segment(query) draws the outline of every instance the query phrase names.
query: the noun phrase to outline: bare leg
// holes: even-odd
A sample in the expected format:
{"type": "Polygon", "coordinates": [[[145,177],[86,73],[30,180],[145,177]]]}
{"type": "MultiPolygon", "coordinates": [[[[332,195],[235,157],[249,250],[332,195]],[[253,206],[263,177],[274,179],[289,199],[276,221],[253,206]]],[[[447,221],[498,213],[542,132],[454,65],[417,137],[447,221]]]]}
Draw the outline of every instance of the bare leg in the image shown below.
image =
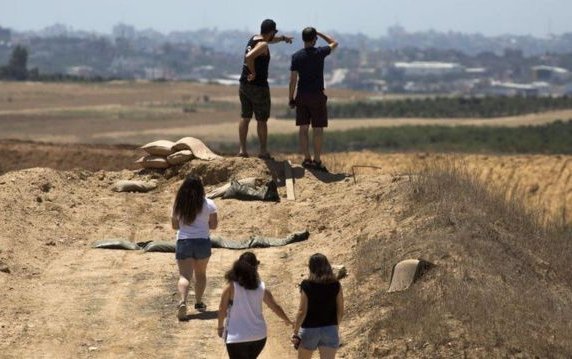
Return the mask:
{"type": "Polygon", "coordinates": [[[239,154],[247,154],[246,144],[247,140],[248,131],[249,127],[250,119],[246,118],[241,118],[241,119],[239,123],[239,135],[240,147],[239,154]]]}
{"type": "Polygon", "coordinates": [[[180,295],[180,301],[186,304],[188,295],[190,282],[193,274],[193,270],[192,259],[185,259],[183,260],[177,260],[179,270],[179,274],[180,274],[177,287],[180,295]]]}
{"type": "Polygon", "coordinates": [[[313,351],[306,349],[300,346],[298,349],[298,359],[308,359],[312,358],[313,351]]]}
{"type": "Polygon", "coordinates": [[[260,155],[268,155],[267,144],[268,129],[266,121],[257,121],[257,132],[259,140],[260,146],[260,155]]]}
{"type": "Polygon", "coordinates": [[[309,150],[309,125],[301,125],[303,126],[299,126],[299,136],[300,152],[304,155],[304,159],[311,159],[311,156],[309,150]]]}
{"type": "Polygon", "coordinates": [[[206,274],[206,270],[209,258],[197,260],[193,259],[193,267],[195,274],[195,297],[196,303],[202,302],[202,297],[206,287],[206,280],[207,282],[206,274]]]}
{"type": "Polygon", "coordinates": [[[314,161],[319,162],[321,162],[321,153],[323,138],[323,128],[319,127],[318,128],[314,128],[312,129],[313,133],[313,137],[314,157],[314,161]]]}
{"type": "Polygon", "coordinates": [[[333,359],[335,358],[337,349],[333,348],[324,347],[320,347],[319,346],[318,351],[319,349],[320,359],[333,359]]]}

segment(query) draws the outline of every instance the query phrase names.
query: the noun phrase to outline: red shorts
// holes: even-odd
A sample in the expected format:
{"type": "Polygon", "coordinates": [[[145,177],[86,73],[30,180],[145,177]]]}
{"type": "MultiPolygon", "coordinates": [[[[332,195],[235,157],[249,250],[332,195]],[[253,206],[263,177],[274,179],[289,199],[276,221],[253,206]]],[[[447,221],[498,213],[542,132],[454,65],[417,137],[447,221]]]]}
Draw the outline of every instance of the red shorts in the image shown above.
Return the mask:
{"type": "Polygon", "coordinates": [[[326,127],[328,126],[327,103],[327,96],[322,92],[315,93],[302,93],[297,95],[296,100],[296,126],[310,125],[311,124],[313,128],[326,127]]]}

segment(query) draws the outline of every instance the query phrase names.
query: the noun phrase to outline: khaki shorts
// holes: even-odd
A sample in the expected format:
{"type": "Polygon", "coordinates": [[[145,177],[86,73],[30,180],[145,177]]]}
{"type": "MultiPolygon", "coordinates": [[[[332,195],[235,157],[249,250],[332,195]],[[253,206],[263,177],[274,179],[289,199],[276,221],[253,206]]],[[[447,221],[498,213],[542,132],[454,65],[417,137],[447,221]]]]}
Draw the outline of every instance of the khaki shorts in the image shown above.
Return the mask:
{"type": "Polygon", "coordinates": [[[271,101],[269,88],[265,87],[257,86],[245,83],[241,83],[239,89],[239,96],[241,104],[241,117],[251,119],[254,113],[254,115],[257,121],[266,122],[270,116],[271,101]]]}

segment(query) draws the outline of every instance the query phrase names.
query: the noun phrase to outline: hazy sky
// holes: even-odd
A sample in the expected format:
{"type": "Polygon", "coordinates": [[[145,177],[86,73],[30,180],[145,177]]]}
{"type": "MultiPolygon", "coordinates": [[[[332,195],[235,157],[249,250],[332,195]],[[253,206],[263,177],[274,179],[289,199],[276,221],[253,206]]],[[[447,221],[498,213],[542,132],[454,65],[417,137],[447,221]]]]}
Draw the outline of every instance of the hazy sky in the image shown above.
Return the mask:
{"type": "Polygon", "coordinates": [[[494,35],[507,33],[543,36],[549,33],[559,34],[572,31],[572,0],[340,0],[276,0],[272,1],[252,0],[235,1],[211,0],[194,1],[183,0],[0,0],[0,26],[21,30],[37,30],[56,23],[61,23],[72,27],[77,30],[93,30],[109,34],[113,26],[120,22],[133,25],[139,29],[151,27],[162,32],[177,30],[193,30],[206,27],[211,28],[257,31],[260,22],[265,18],[274,18],[281,30],[298,30],[311,24],[324,31],[331,30],[350,33],[363,33],[375,37],[385,34],[388,26],[399,24],[411,31],[435,29],[439,31],[480,32],[487,35],[494,35]]]}

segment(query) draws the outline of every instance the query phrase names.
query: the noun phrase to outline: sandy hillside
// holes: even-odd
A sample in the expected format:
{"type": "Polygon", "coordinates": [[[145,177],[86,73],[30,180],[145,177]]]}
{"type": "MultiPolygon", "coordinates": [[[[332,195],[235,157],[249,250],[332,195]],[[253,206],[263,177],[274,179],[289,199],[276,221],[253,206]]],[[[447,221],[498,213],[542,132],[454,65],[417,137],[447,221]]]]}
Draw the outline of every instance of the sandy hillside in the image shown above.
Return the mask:
{"type": "MultiPolygon", "coordinates": [[[[0,315],[0,352],[6,358],[184,358],[224,358],[224,347],[215,334],[217,305],[223,282],[222,275],[241,252],[215,248],[209,267],[206,300],[209,312],[195,315],[189,322],[180,323],[175,319],[176,293],[176,265],[172,254],[164,254],[90,249],[90,243],[103,238],[123,238],[134,242],[150,240],[171,240],[175,234],[169,227],[169,211],[176,190],[185,174],[191,172],[202,176],[209,190],[231,178],[251,177],[276,178],[282,185],[283,173],[280,165],[255,159],[224,158],[213,162],[195,160],[170,176],[129,170],[113,171],[63,170],[39,168],[10,171],[0,176],[0,262],[9,268],[10,273],[0,273],[1,298],[0,315]],[[159,188],[147,194],[113,193],[110,188],[117,179],[159,179],[159,188]]],[[[365,238],[386,238],[398,246],[399,234],[417,228],[417,220],[403,217],[407,214],[406,190],[411,166],[446,159],[442,155],[412,154],[379,155],[364,153],[327,155],[326,162],[335,174],[310,173],[295,165],[297,200],[268,203],[217,199],[221,226],[214,233],[233,239],[242,239],[254,234],[280,237],[307,228],[311,234],[309,241],[284,247],[255,250],[261,261],[261,276],[290,315],[294,314],[297,303],[297,285],[304,275],[307,258],[318,250],[328,255],[333,263],[346,265],[350,274],[342,283],[346,289],[348,314],[341,328],[344,343],[340,355],[349,358],[376,357],[373,353],[384,353],[392,357],[403,357],[403,340],[384,342],[381,336],[363,346],[364,333],[369,333],[368,317],[378,300],[386,300],[385,295],[362,304],[368,293],[388,284],[387,272],[369,274],[364,283],[358,282],[359,265],[365,258],[359,242],[365,238]],[[356,168],[356,179],[342,174],[356,164],[378,166],[382,169],[356,168]]],[[[570,195],[570,158],[557,156],[519,157],[466,156],[462,159],[470,163],[485,181],[502,181],[516,178],[539,182],[538,189],[529,193],[547,200],[570,195]],[[544,181],[551,172],[555,174],[549,185],[544,181]],[[544,164],[541,176],[535,169],[544,164]]],[[[288,344],[288,331],[272,313],[266,311],[269,328],[269,341],[261,358],[286,358],[296,356],[288,344]]],[[[459,356],[464,352],[463,338],[453,333],[450,347],[438,345],[411,352],[412,357],[459,356]]],[[[464,254],[444,255],[448,247],[439,248],[439,252],[422,246],[416,249],[443,268],[453,268],[464,254]]],[[[396,256],[385,258],[384,268],[400,259],[396,256]]],[[[511,351],[501,345],[495,352],[501,357],[511,351]]],[[[393,309],[385,303],[377,314],[393,309]]],[[[281,196],[285,197],[285,187],[280,187],[281,196]]]]}
{"type": "MultiPolygon", "coordinates": [[[[131,171],[109,172],[68,171],[37,168],[6,173],[0,177],[1,217],[3,228],[0,238],[0,260],[8,266],[11,273],[0,275],[0,285],[5,288],[0,316],[2,332],[0,348],[5,357],[44,357],[48,358],[81,357],[165,357],[221,358],[225,351],[215,333],[215,313],[222,285],[222,274],[240,253],[216,248],[210,263],[206,301],[210,311],[185,323],[178,323],[175,318],[176,268],[173,255],[90,249],[90,242],[105,238],[123,238],[133,241],[173,238],[173,232],[168,226],[168,213],[180,178],[162,179],[159,189],[147,194],[112,193],[110,187],[116,180],[140,177],[131,171]]],[[[320,251],[330,256],[333,262],[346,264],[351,272],[353,239],[356,217],[373,210],[365,208],[348,216],[355,199],[367,195],[363,186],[356,186],[343,175],[316,176],[298,167],[296,171],[298,200],[294,202],[267,203],[217,199],[221,227],[215,233],[231,238],[243,238],[256,234],[280,237],[307,228],[311,233],[310,241],[286,247],[256,250],[262,263],[260,273],[279,301],[292,316],[297,302],[297,285],[305,271],[305,263],[310,254],[320,251]]],[[[201,174],[209,186],[218,183],[221,177],[282,176],[280,168],[267,166],[260,160],[225,159],[208,164],[194,164],[192,171],[201,174]]],[[[266,312],[270,325],[269,343],[263,357],[291,357],[294,353],[288,344],[285,327],[272,315],[266,312]]],[[[374,184],[391,185],[391,176],[379,176],[374,184]]]]}

